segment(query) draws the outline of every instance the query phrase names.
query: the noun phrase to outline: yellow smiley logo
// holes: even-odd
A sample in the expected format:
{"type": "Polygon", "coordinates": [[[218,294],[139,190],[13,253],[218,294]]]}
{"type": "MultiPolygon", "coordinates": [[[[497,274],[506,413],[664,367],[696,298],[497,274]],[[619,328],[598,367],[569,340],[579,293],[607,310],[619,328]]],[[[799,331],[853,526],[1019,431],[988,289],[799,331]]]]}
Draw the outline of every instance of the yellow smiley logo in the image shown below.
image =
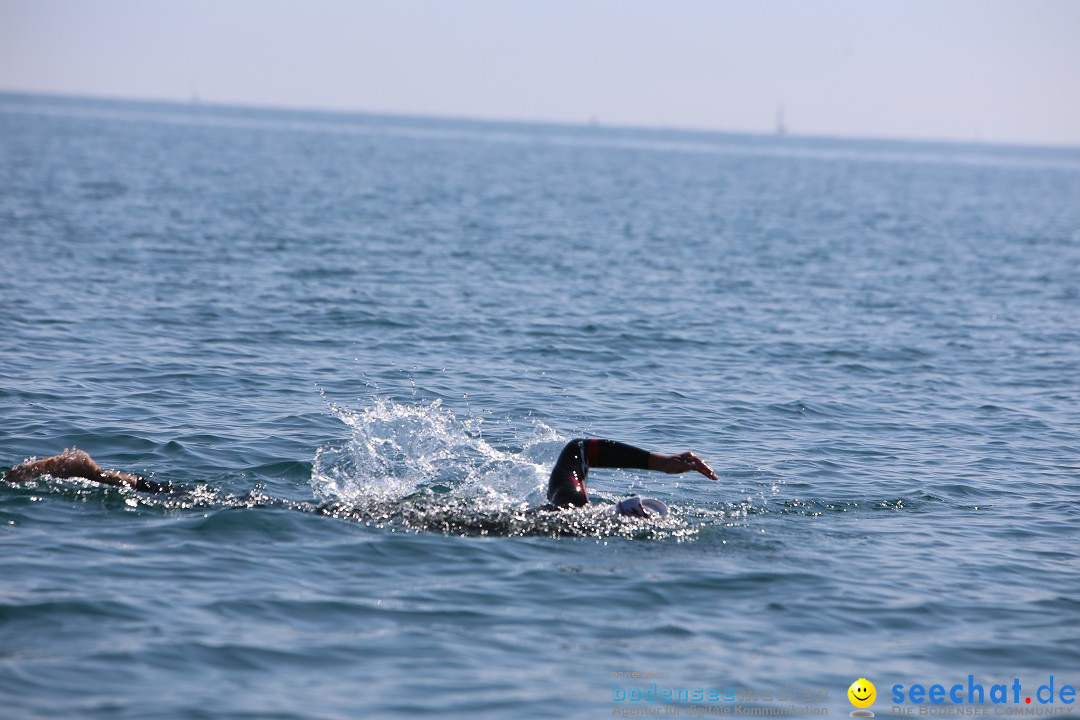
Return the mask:
{"type": "Polygon", "coordinates": [[[848,697],[853,706],[860,708],[866,708],[872,705],[876,698],[876,688],[872,683],[864,678],[860,678],[850,685],[848,692],[848,697]]]}

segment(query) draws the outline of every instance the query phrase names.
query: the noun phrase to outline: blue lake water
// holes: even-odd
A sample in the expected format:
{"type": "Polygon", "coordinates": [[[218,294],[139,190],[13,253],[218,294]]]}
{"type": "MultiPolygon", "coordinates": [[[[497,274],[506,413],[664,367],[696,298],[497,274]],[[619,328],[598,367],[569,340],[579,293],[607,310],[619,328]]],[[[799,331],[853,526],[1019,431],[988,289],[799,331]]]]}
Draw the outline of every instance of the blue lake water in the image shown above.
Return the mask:
{"type": "Polygon", "coordinates": [[[1080,683],[1080,150],[810,139],[293,112],[0,95],[0,466],[78,445],[105,466],[150,475],[177,488],[158,497],[71,480],[0,486],[0,697],[6,718],[608,717],[627,709],[673,714],[808,707],[846,718],[848,685],[862,676],[877,684],[876,714],[889,716],[892,685],[968,683],[1080,683]],[[721,479],[594,469],[589,479],[594,508],[551,516],[524,512],[542,502],[548,469],[565,441],[578,436],[609,437],[663,452],[693,449],[711,462],[721,479]],[[674,512],[660,523],[614,517],[611,502],[638,492],[664,499],[674,512]],[[678,701],[678,690],[721,689],[720,698],[678,701]]]}

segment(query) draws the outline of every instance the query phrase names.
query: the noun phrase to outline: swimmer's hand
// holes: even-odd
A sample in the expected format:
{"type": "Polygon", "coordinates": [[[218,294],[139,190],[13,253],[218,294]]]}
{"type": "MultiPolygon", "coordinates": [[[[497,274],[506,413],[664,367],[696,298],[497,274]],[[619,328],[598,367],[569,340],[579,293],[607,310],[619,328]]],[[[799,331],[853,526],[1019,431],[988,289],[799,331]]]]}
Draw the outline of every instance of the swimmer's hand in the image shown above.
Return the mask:
{"type": "Polygon", "coordinates": [[[688,451],[678,455],[666,455],[658,453],[651,453],[649,460],[649,469],[671,474],[676,474],[695,471],[714,481],[719,479],[717,475],[706,462],[691,452],[688,451]]]}

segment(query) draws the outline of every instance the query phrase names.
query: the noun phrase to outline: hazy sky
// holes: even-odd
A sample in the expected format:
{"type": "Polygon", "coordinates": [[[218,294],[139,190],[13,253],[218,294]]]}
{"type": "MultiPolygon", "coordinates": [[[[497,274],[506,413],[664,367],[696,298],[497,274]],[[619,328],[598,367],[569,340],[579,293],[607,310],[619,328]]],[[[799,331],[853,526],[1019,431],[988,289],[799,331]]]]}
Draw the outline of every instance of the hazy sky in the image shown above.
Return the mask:
{"type": "Polygon", "coordinates": [[[791,133],[1026,142],[1080,145],[1080,0],[354,0],[0,0],[0,90],[47,92],[210,102],[492,118],[586,122],[593,116],[604,124],[685,127],[771,133],[781,104],[791,133]]]}

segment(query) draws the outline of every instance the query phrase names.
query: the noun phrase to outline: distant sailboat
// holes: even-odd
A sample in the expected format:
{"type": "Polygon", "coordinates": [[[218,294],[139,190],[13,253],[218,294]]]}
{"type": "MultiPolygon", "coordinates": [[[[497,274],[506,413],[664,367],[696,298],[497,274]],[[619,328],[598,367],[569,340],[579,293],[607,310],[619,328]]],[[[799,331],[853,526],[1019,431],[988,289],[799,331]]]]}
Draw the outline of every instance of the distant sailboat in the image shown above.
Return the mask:
{"type": "Polygon", "coordinates": [[[776,132],[777,136],[785,136],[787,131],[785,124],[784,113],[784,106],[782,104],[778,106],[776,117],[776,132]]]}

